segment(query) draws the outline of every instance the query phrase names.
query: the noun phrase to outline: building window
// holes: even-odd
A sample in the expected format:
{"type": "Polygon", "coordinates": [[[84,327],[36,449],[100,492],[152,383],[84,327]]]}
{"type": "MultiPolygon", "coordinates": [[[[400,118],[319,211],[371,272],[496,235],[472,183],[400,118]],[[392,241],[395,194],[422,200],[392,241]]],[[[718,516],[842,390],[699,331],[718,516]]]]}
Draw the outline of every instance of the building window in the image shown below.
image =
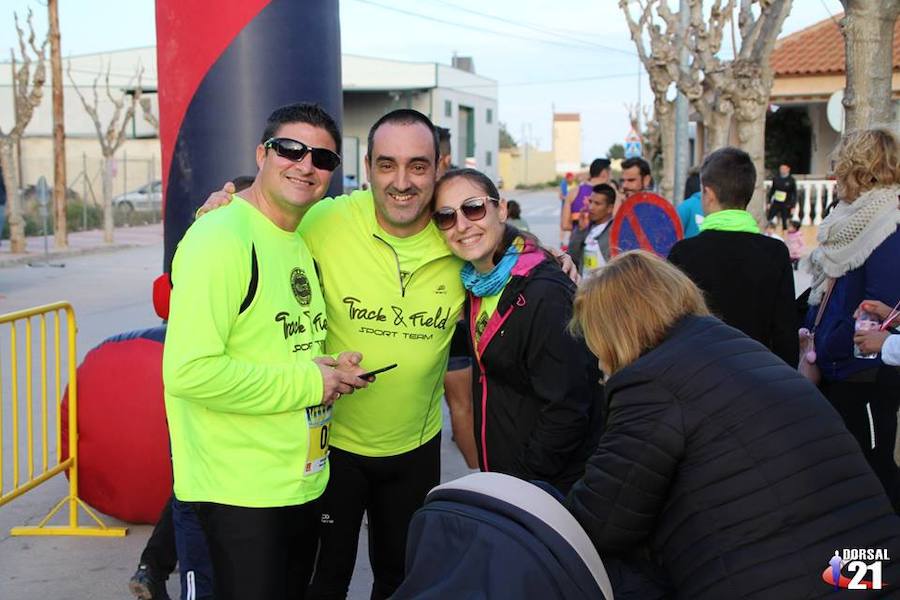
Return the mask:
{"type": "Polygon", "coordinates": [[[486,122],[490,125],[493,121],[493,112],[491,108],[486,109],[486,122]]]}
{"type": "Polygon", "coordinates": [[[444,112],[446,117],[451,117],[452,115],[452,101],[450,100],[445,100],[444,105],[444,112]]]}
{"type": "Polygon", "coordinates": [[[491,165],[492,167],[492,152],[487,150],[486,155],[486,166],[490,167],[491,165]]]}

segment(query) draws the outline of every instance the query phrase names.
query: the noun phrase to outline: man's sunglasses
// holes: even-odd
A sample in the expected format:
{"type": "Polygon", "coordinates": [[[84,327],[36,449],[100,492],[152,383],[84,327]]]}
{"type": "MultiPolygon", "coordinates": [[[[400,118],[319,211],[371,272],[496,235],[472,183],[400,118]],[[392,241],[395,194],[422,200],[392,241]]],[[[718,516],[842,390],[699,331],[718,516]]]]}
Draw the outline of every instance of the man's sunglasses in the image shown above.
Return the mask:
{"type": "Polygon", "coordinates": [[[486,196],[484,197],[475,197],[467,199],[462,203],[458,209],[447,207],[442,208],[434,212],[432,216],[434,222],[437,227],[442,230],[448,230],[456,226],[457,220],[457,212],[461,212],[468,221],[478,221],[482,219],[486,216],[488,202],[493,202],[499,204],[499,200],[486,196]]]}
{"type": "Polygon", "coordinates": [[[333,171],[340,165],[341,159],[338,154],[328,149],[311,147],[299,141],[288,138],[271,138],[264,143],[264,148],[268,149],[272,148],[278,156],[282,157],[295,162],[300,162],[309,152],[314,167],[324,170],[333,171]]]}

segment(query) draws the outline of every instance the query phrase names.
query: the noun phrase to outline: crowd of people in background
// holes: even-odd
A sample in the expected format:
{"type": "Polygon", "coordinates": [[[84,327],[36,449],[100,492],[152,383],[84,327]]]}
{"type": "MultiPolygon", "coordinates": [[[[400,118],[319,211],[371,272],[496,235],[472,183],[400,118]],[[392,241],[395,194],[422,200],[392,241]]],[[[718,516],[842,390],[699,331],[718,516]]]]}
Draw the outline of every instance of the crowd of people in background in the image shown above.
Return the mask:
{"type": "MultiPolygon", "coordinates": [[[[349,590],[364,513],[367,517],[374,598],[389,598],[403,580],[409,521],[440,478],[441,397],[446,388],[454,437],[469,466],[549,484],[590,537],[606,566],[617,598],[810,597],[828,592],[819,575],[835,548],[888,548],[900,555],[900,476],[894,454],[900,391],[900,335],[890,332],[900,297],[900,145],[891,133],[876,129],[847,135],[836,155],[837,202],[819,227],[816,248],[807,255],[799,223],[791,218],[798,191],[788,165],[781,165],[768,195],[767,219],[777,219],[787,240],[767,230],[747,210],[759,176],[747,152],[730,147],[711,152],[688,181],[678,215],[685,235],[664,258],[642,251],[619,253],[610,243],[610,226],[622,201],[653,186],[650,164],[640,158],[624,159],[616,182],[608,159],[593,160],[583,181],[568,173],[559,194],[562,253],[529,233],[518,203],[504,199],[486,174],[450,165],[449,136],[418,111],[402,108],[380,118],[370,129],[365,164],[369,189],[322,199],[339,161],[341,136],[333,120],[315,105],[298,104],[274,111],[255,150],[259,172],[246,190],[214,192],[176,252],[164,371],[175,480],[173,506],[195,522],[193,542],[184,520],[173,519],[185,598],[344,598],[349,590]],[[811,272],[812,288],[796,299],[794,269],[811,272]],[[206,568],[191,568],[192,547],[206,551],[206,568]]],[[[136,592],[165,599],[165,572],[143,555],[136,592]]],[[[899,562],[885,565],[884,581],[900,581],[899,562]]]]}

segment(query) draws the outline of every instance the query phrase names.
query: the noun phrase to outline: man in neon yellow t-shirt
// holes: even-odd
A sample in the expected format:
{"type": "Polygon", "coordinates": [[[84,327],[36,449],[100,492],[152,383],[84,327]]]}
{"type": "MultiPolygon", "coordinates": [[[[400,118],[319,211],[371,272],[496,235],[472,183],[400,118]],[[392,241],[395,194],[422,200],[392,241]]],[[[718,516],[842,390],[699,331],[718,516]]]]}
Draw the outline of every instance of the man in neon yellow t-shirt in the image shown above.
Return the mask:
{"type": "Polygon", "coordinates": [[[332,402],[364,385],[359,352],[343,352],[337,359],[325,357],[326,308],[312,256],[296,227],[309,208],[322,197],[339,162],[340,135],[334,120],[317,105],[297,104],[279,108],[270,115],[256,155],[259,171],[253,184],[227,207],[191,227],[178,247],[173,263],[171,307],[163,361],[166,407],[172,447],[176,500],[195,511],[206,536],[213,565],[216,599],[239,599],[303,597],[317,548],[316,530],[321,511],[316,502],[325,489],[329,471],[328,443],[332,402]]]}

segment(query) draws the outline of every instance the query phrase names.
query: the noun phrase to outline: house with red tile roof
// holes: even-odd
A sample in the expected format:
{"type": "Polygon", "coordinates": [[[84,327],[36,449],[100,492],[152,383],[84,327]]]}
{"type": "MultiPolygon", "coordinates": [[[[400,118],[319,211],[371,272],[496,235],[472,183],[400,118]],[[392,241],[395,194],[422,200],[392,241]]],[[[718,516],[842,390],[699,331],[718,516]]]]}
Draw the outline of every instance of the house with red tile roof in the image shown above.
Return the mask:
{"type": "MultiPolygon", "coordinates": [[[[812,177],[824,177],[830,169],[831,153],[840,140],[840,131],[831,126],[827,117],[827,105],[831,95],[845,88],[845,46],[839,23],[843,15],[838,15],[784,37],[777,42],[771,61],[775,76],[770,102],[772,110],[767,119],[767,156],[778,156],[785,146],[791,145],[790,160],[794,173],[808,174],[812,177]]],[[[900,19],[895,25],[893,45],[893,90],[895,102],[900,101],[900,19]]]]}

